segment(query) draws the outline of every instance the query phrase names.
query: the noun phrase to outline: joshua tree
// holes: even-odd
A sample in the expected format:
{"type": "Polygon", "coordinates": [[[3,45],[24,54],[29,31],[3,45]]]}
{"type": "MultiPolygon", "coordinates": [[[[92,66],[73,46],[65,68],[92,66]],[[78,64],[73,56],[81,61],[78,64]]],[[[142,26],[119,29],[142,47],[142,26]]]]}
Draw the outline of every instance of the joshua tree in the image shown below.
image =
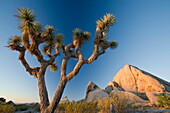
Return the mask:
{"type": "Polygon", "coordinates": [[[110,48],[114,49],[118,46],[116,41],[109,42],[105,40],[108,38],[107,33],[109,27],[115,23],[115,17],[111,14],[107,14],[101,19],[97,21],[96,32],[96,37],[94,40],[94,47],[93,52],[89,58],[84,59],[82,52],[82,46],[86,41],[90,39],[91,35],[89,32],[82,31],[82,30],[77,28],[73,30],[73,42],[65,46],[63,42],[64,40],[64,35],[60,33],[55,34],[56,29],[50,25],[46,25],[44,29],[40,23],[36,21],[35,15],[32,10],[25,8],[20,8],[22,9],[17,9],[18,13],[16,16],[19,20],[20,24],[19,28],[22,32],[21,37],[16,35],[10,38],[8,43],[8,47],[12,50],[19,51],[19,59],[22,64],[27,72],[38,80],[39,95],[40,99],[40,109],[42,113],[54,113],[55,110],[61,98],[66,85],[70,80],[78,74],[81,68],[85,64],[91,64],[95,60],[101,55],[104,54],[106,49],[110,48]],[[51,102],[49,102],[48,93],[46,86],[45,79],[45,73],[48,66],[51,71],[57,71],[57,66],[55,60],[61,53],[65,57],[63,57],[60,70],[60,81],[57,87],[53,98],[51,102]],[[25,52],[27,51],[37,59],[40,64],[40,67],[31,67],[25,58],[25,52]],[[66,69],[68,60],[72,58],[78,61],[74,68],[70,73],[66,74],[66,69]],[[42,50],[39,49],[40,44],[45,44],[42,50]],[[44,60],[46,54],[49,58],[48,60],[44,60]],[[41,53],[45,53],[45,55],[41,53]]]}

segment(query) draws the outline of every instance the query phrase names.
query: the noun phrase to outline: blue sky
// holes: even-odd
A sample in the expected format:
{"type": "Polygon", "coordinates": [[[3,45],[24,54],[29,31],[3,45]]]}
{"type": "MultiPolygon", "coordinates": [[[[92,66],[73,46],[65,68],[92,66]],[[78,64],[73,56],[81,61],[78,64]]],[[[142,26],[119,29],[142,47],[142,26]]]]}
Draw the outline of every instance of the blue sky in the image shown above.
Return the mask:
{"type": "MultiPolygon", "coordinates": [[[[112,80],[115,74],[126,64],[130,64],[136,66],[168,81],[170,81],[170,67],[169,69],[170,61],[170,6],[170,0],[80,0],[15,0],[1,0],[0,3],[0,63],[1,61],[0,70],[0,97],[4,97],[12,100],[15,102],[28,102],[39,101],[37,85],[37,80],[26,72],[21,64],[18,60],[18,53],[11,51],[5,47],[10,36],[16,35],[21,35],[20,29],[17,29],[19,23],[14,15],[17,13],[16,8],[22,8],[24,7],[32,9],[35,13],[38,21],[39,21],[44,25],[51,25],[58,29],[58,33],[63,33],[65,36],[65,43],[67,44],[72,41],[72,30],[75,28],[80,28],[83,30],[91,32],[92,36],[91,40],[83,46],[83,52],[86,58],[92,53],[93,47],[93,41],[95,37],[95,31],[96,21],[106,13],[111,13],[115,15],[117,22],[109,31],[109,41],[113,40],[117,40],[119,44],[118,48],[115,50],[109,50],[103,55],[96,61],[89,65],[84,65],[78,75],[72,80],[68,84],[63,95],[72,100],[79,100],[85,97],[85,89],[89,81],[92,81],[102,88],[106,87],[108,82],[112,80]]],[[[48,69],[46,73],[47,87],[51,99],[58,83],[59,77],[59,72],[50,72],[48,69]]],[[[31,66],[36,66],[39,64],[34,57],[27,54],[27,58],[31,66]]],[[[76,62],[76,61],[70,59],[68,67],[68,72],[72,70],[76,62]]],[[[60,58],[55,61],[59,64],[61,63],[60,58]]]]}

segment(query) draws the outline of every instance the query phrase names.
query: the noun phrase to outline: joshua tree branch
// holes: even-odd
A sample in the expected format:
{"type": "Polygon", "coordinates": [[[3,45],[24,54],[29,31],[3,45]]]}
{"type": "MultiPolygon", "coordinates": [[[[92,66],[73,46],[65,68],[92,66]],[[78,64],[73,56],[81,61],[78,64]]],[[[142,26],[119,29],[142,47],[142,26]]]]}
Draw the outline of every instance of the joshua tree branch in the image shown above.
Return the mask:
{"type": "Polygon", "coordinates": [[[48,109],[49,113],[54,113],[55,110],[60,101],[66,85],[67,84],[67,80],[65,76],[62,76],[60,80],[60,82],[57,87],[56,91],[52,100],[49,106],[48,105],[48,109]]]}
{"type": "Polygon", "coordinates": [[[73,77],[77,75],[84,63],[83,57],[82,53],[81,55],[80,53],[78,57],[79,59],[73,70],[73,71],[66,75],[67,81],[70,81],[73,77]]]}
{"type": "Polygon", "coordinates": [[[19,52],[19,57],[18,57],[23,66],[25,67],[26,71],[30,73],[30,75],[32,75],[37,78],[37,74],[40,68],[41,67],[30,67],[28,63],[25,58],[25,51],[26,51],[25,47],[22,47],[13,45],[9,45],[8,47],[13,50],[15,50],[19,52]]]}
{"type": "Polygon", "coordinates": [[[22,40],[23,44],[26,49],[29,49],[30,45],[28,32],[27,34],[26,30],[25,29],[22,33],[22,40]]]}

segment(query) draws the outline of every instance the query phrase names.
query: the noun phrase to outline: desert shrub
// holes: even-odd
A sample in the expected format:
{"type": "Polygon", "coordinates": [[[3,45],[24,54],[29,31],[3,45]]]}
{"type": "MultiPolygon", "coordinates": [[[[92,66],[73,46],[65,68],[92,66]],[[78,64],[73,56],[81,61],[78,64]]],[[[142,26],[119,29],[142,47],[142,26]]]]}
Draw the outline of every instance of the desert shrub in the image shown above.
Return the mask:
{"type": "Polygon", "coordinates": [[[15,105],[16,111],[27,111],[25,110],[31,109],[35,111],[40,111],[40,107],[38,103],[34,104],[25,104],[15,105]]]}
{"type": "Polygon", "coordinates": [[[6,102],[6,99],[1,97],[0,100],[0,102],[6,102]]]}
{"type": "Polygon", "coordinates": [[[25,111],[29,109],[28,105],[22,104],[18,105],[15,106],[17,112],[18,111],[25,111]]]}
{"type": "Polygon", "coordinates": [[[158,103],[160,107],[169,108],[170,108],[170,95],[164,94],[166,95],[158,96],[158,103]]]}
{"type": "Polygon", "coordinates": [[[37,102],[36,104],[34,104],[31,106],[33,110],[38,112],[39,110],[40,112],[40,106],[37,102]]]}
{"type": "Polygon", "coordinates": [[[65,98],[61,101],[56,110],[56,113],[97,113],[99,110],[97,106],[97,102],[78,102],[80,103],[73,101],[69,101],[67,97],[63,97],[65,98]]]}
{"type": "Polygon", "coordinates": [[[101,113],[104,113],[102,112],[107,113],[111,113],[110,109],[111,99],[107,97],[103,98],[103,100],[98,100],[98,106],[100,110],[101,113]]]}
{"type": "Polygon", "coordinates": [[[114,107],[114,111],[117,113],[127,113],[131,110],[132,113],[134,111],[132,111],[133,109],[132,104],[128,103],[128,101],[126,97],[122,94],[118,95],[120,96],[115,95],[111,95],[111,97],[109,98],[107,97],[102,99],[104,100],[98,100],[98,104],[100,111],[100,112],[105,113],[111,113],[110,108],[111,110],[111,105],[115,106],[114,107]]]}
{"type": "Polygon", "coordinates": [[[1,104],[0,107],[0,113],[14,113],[15,111],[15,107],[12,105],[5,104],[1,104]]]}

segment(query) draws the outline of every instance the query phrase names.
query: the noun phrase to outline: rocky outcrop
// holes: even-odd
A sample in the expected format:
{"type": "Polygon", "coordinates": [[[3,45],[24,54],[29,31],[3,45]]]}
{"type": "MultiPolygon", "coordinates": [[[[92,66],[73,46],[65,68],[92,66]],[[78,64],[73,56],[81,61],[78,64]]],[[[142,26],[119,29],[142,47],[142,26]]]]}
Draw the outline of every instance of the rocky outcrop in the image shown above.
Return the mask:
{"type": "Polygon", "coordinates": [[[170,94],[170,93],[167,92],[170,92],[170,83],[155,76],[149,73],[139,69],[136,67],[129,65],[125,65],[114,77],[112,81],[108,82],[108,86],[104,89],[100,89],[97,85],[92,82],[89,82],[87,86],[86,92],[86,96],[85,101],[90,102],[90,101],[94,101],[100,99],[101,99],[104,97],[109,97],[113,95],[115,95],[119,97],[121,99],[126,98],[129,103],[146,103],[157,104],[157,96],[158,96],[166,94],[170,94]]]}
{"type": "Polygon", "coordinates": [[[96,100],[101,99],[105,97],[109,97],[109,95],[105,90],[101,89],[95,84],[93,82],[89,82],[86,89],[86,94],[85,101],[87,102],[94,101],[98,101],[96,100]]]}
{"type": "Polygon", "coordinates": [[[133,93],[125,91],[114,91],[114,89],[111,93],[111,95],[117,96],[120,98],[118,99],[127,100],[127,102],[131,104],[138,103],[148,103],[149,101],[143,99],[133,93]]]}
{"type": "Polygon", "coordinates": [[[108,83],[109,86],[111,82],[115,82],[119,85],[118,86],[122,88],[126,91],[128,91],[142,93],[150,92],[155,93],[159,93],[170,92],[170,83],[159,78],[147,72],[141,70],[136,67],[129,65],[125,65],[116,75],[112,81],[108,83]]]}

